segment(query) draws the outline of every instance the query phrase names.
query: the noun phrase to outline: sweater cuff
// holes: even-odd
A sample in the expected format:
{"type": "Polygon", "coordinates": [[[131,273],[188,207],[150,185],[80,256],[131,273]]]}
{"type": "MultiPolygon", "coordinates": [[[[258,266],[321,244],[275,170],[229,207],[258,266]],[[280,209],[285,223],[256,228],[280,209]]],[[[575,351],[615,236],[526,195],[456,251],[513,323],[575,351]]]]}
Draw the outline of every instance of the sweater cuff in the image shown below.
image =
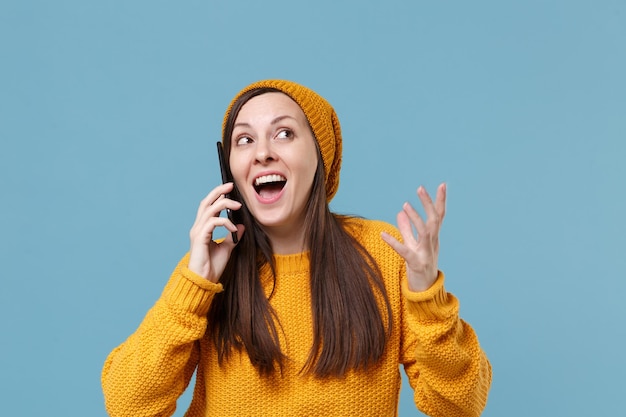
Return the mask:
{"type": "Polygon", "coordinates": [[[187,267],[188,263],[188,254],[181,261],[174,272],[174,275],[167,286],[164,292],[164,297],[168,304],[177,306],[181,309],[195,314],[199,316],[205,316],[208,312],[212,299],[215,294],[223,291],[223,287],[221,283],[214,283],[196,274],[187,267]]]}
{"type": "Polygon", "coordinates": [[[450,317],[450,315],[455,314],[456,299],[453,295],[446,292],[444,286],[444,274],[440,270],[437,278],[431,287],[424,291],[416,292],[409,289],[406,277],[402,283],[402,291],[407,301],[409,311],[414,314],[419,321],[439,321],[450,317]]]}

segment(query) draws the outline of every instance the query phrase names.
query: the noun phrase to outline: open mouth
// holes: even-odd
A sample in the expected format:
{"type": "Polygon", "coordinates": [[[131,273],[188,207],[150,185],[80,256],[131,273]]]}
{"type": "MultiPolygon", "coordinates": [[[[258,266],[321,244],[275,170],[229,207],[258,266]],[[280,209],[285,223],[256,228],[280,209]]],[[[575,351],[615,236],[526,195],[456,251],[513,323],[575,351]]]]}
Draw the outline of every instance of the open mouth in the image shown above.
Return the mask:
{"type": "Polygon", "coordinates": [[[261,198],[266,199],[271,199],[277,196],[283,189],[287,181],[287,179],[281,175],[275,174],[270,175],[266,175],[262,176],[256,178],[254,184],[254,188],[257,193],[261,198]]]}

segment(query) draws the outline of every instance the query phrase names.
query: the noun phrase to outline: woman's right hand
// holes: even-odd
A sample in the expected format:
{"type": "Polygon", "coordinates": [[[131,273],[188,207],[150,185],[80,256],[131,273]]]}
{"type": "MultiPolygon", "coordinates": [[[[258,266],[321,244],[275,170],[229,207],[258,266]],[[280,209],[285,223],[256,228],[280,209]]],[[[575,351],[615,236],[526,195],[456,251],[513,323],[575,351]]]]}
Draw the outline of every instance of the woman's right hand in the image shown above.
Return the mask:
{"type": "Polygon", "coordinates": [[[221,212],[226,209],[237,210],[241,208],[241,203],[227,198],[223,195],[233,190],[233,183],[225,183],[213,189],[200,203],[195,221],[190,231],[190,254],[188,268],[193,272],[213,282],[217,282],[222,275],[231,253],[235,246],[230,232],[222,242],[218,243],[213,240],[213,232],[217,226],[222,226],[232,233],[236,231],[239,239],[244,231],[244,225],[235,225],[226,217],[219,217],[221,212]]]}

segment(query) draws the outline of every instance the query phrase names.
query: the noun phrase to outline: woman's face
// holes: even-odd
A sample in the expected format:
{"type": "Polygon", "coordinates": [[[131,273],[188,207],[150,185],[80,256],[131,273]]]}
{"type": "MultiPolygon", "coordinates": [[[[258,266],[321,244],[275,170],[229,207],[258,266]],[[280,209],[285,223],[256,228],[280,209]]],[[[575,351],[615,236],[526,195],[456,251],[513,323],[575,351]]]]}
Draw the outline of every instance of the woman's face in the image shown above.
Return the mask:
{"type": "Polygon", "coordinates": [[[305,209],[309,196],[318,162],[318,152],[314,137],[304,114],[298,104],[285,94],[277,92],[270,92],[251,98],[241,109],[235,121],[231,141],[231,149],[229,161],[234,180],[249,210],[260,224],[269,231],[273,230],[283,234],[300,230],[304,223],[305,209]]]}

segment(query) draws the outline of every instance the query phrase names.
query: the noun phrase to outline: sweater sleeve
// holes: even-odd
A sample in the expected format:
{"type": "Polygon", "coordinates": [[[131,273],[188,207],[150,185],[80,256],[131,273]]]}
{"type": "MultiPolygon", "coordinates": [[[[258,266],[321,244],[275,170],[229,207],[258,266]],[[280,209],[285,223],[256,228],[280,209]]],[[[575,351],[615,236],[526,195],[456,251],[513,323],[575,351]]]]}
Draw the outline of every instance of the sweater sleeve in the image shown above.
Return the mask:
{"type": "Polygon", "coordinates": [[[110,416],[171,416],[176,408],[176,402],[189,383],[199,359],[199,341],[206,331],[207,321],[206,316],[215,293],[222,291],[222,284],[214,284],[197,275],[188,269],[188,254],[179,263],[172,274],[162,294],[155,304],[148,312],[137,330],[124,342],[110,353],[104,364],[102,375],[102,384],[106,408],[110,416]]]}
{"type": "Polygon", "coordinates": [[[417,407],[430,416],[479,416],[485,407],[491,382],[492,372],[490,363],[480,346],[476,335],[472,328],[459,317],[459,302],[453,295],[444,291],[444,274],[440,272],[436,282],[425,292],[412,292],[408,287],[406,277],[402,276],[402,288],[404,307],[402,361],[410,383],[414,390],[414,399],[417,407]]]}

